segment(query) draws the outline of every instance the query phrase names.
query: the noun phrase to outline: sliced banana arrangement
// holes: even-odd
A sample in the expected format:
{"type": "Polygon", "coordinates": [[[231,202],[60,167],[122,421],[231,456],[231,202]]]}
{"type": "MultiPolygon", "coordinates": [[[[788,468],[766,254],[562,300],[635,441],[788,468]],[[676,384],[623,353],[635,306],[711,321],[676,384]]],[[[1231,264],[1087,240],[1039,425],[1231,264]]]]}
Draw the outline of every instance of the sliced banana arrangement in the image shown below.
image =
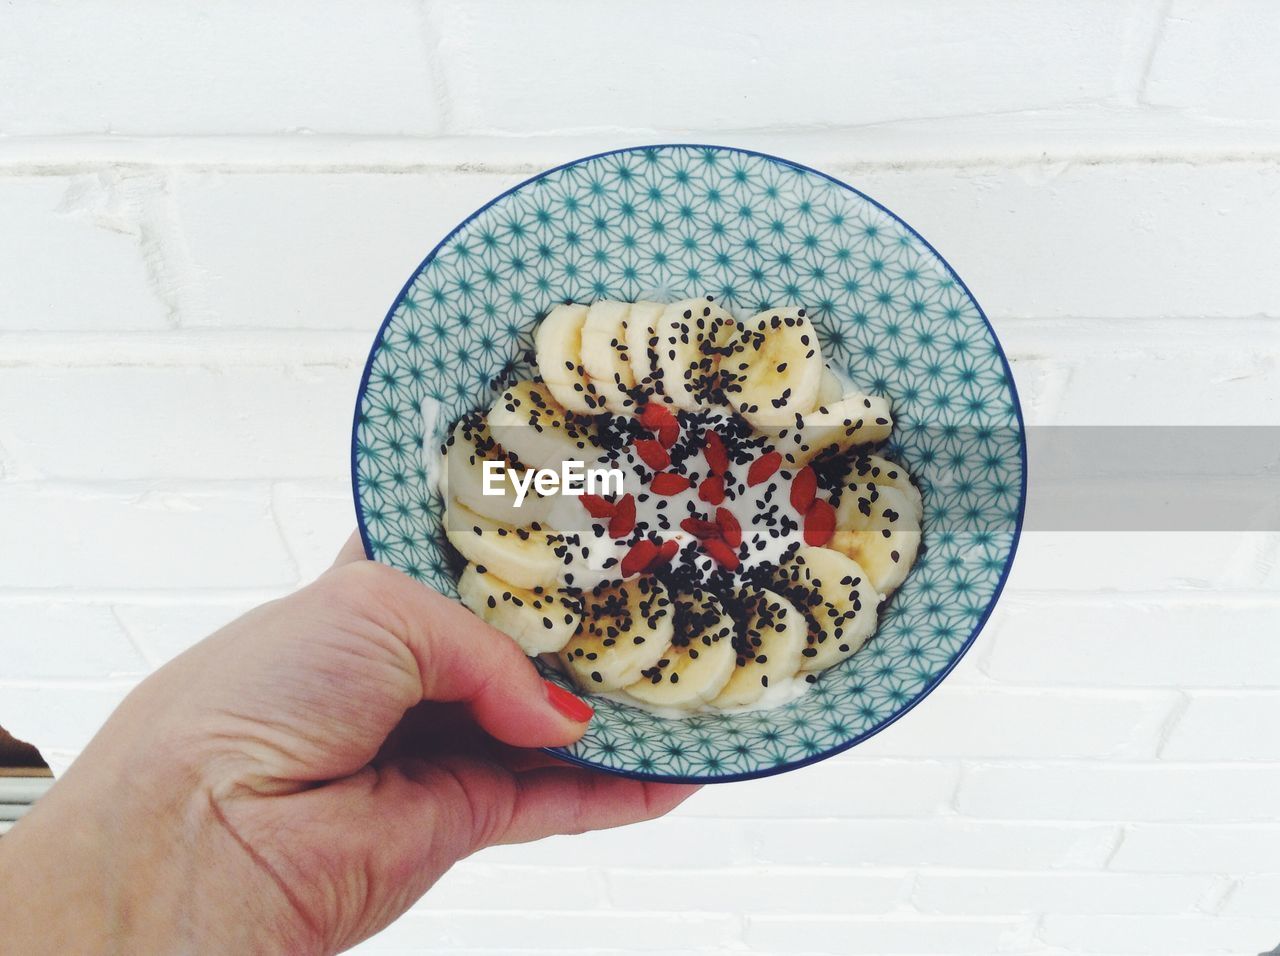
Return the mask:
{"type": "Polygon", "coordinates": [[[510,636],[528,654],[556,664],[583,693],[601,693],[662,714],[775,707],[802,692],[824,670],[854,656],[874,635],[885,603],[906,578],[921,548],[922,492],[906,469],[875,450],[893,431],[890,399],[861,391],[825,365],[818,331],[804,307],[783,305],[744,317],[708,296],[666,303],[605,301],[555,305],[534,332],[536,375],[505,386],[488,407],[459,419],[441,444],[439,479],[447,538],[467,564],[457,584],[461,602],[485,622],[510,636]],[[619,475],[617,484],[569,488],[574,469],[619,475]]]}
{"type": "Polygon", "coordinates": [[[795,309],[782,308],[761,313],[745,323],[740,342],[741,346],[728,363],[732,379],[724,389],[730,403],[750,424],[762,427],[783,425],[797,415],[812,412],[817,405],[825,370],[818,337],[803,308],[795,309]]]}
{"type": "Polygon", "coordinates": [[[673,601],[675,631],[671,642],[657,662],[641,672],[641,678],[625,688],[630,696],[645,702],[672,707],[691,707],[707,702],[718,695],[732,676],[736,658],[732,639],[735,632],[734,622],[715,596],[697,587],[688,595],[673,601]]]}
{"type": "Polygon", "coordinates": [[[662,312],[656,327],[656,358],[654,369],[660,398],[686,411],[695,411],[706,406],[719,394],[723,394],[719,379],[722,354],[734,352],[730,345],[738,338],[738,327],[734,318],[715,302],[699,299],[690,299],[671,304],[662,312]]]}

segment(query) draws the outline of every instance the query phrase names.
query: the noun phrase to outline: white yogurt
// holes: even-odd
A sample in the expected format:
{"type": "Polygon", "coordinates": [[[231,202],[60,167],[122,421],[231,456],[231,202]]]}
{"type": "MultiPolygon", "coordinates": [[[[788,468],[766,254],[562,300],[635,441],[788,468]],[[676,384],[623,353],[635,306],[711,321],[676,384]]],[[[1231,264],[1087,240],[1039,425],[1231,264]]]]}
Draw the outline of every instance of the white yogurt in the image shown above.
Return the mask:
{"type": "MultiPolygon", "coordinates": [[[[803,516],[790,503],[791,470],[778,470],[766,481],[751,487],[746,481],[750,462],[740,464],[731,460],[723,479],[729,494],[719,506],[700,499],[699,484],[713,472],[697,437],[705,428],[720,431],[731,416],[717,410],[701,412],[682,432],[678,443],[698,447],[677,469],[671,469],[692,482],[686,490],[666,496],[653,493],[651,483],[655,470],[645,463],[630,445],[586,463],[588,468],[620,468],[624,474],[623,491],[635,497],[637,532],[616,541],[608,536],[606,519],[592,519],[579,497],[560,495],[553,504],[546,523],[566,535],[572,560],[561,570],[561,584],[587,589],[603,581],[622,579],[619,567],[635,539],[645,534],[666,541],[676,541],[680,548],[676,563],[689,551],[705,579],[715,567],[715,562],[703,549],[699,539],[680,527],[681,521],[691,516],[714,523],[718,507],[726,509],[737,519],[742,531],[743,544],[737,549],[740,560],[739,576],[761,566],[776,567],[789,549],[803,545],[803,516]],[[768,527],[762,517],[771,512],[775,527],[768,527]],[[792,523],[785,530],[779,526],[784,516],[792,523]]],[[[770,446],[758,435],[749,442],[767,452],[770,446]]]]}

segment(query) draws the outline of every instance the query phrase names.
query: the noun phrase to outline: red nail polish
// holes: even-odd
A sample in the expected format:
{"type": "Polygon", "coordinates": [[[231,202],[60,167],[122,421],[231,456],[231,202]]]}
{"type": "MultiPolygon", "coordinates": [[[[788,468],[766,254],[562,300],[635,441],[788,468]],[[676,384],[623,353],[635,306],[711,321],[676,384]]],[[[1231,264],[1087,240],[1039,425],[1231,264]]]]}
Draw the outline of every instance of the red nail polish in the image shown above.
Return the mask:
{"type": "Polygon", "coordinates": [[[548,698],[554,708],[569,719],[581,723],[587,723],[594,715],[594,709],[583,700],[550,681],[544,681],[548,698]]]}

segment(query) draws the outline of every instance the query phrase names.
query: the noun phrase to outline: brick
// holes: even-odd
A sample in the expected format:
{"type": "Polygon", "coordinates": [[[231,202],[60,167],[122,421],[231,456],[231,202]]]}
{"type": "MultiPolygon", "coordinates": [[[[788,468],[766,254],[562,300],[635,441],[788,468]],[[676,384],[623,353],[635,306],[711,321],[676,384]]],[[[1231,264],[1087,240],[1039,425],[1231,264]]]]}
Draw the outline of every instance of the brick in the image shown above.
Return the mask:
{"type": "Polygon", "coordinates": [[[1171,5],[1152,60],[1145,91],[1145,100],[1155,106],[1188,111],[1196,115],[1224,119],[1275,121],[1276,113],[1275,91],[1280,85],[1280,67],[1273,52],[1280,44],[1280,25],[1273,5],[1263,0],[1238,0],[1228,5],[1196,0],[1179,0],[1171,5]]]}
{"type": "Polygon", "coordinates": [[[1057,913],[1066,914],[1151,913],[1155,914],[1190,911],[1213,884],[1208,876],[1096,873],[949,873],[923,872],[917,875],[911,902],[922,912],[965,916],[1057,913]]]}
{"type": "Polygon", "coordinates": [[[739,817],[758,818],[905,817],[930,816],[947,808],[959,775],[958,766],[935,761],[891,761],[863,759],[851,752],[822,761],[797,773],[790,773],[735,783],[727,787],[706,788],[681,806],[682,815],[718,818],[739,817]]]}
{"type": "Polygon", "coordinates": [[[10,685],[0,681],[0,724],[15,737],[33,744],[40,750],[53,749],[81,751],[132,687],[132,682],[88,687],[82,684],[10,685]]]}
{"type": "MultiPolygon", "coordinates": [[[[1280,368],[1253,349],[1231,348],[1223,338],[1208,348],[1184,342],[1139,354],[1124,348],[1120,342],[1112,344],[1105,333],[1093,342],[1094,352],[1087,356],[1062,356],[1069,373],[1053,425],[1215,426],[1220,424],[1273,426],[1280,423],[1280,368]],[[1189,381],[1214,382],[1214,398],[1210,403],[1185,385],[1189,381]],[[1194,347],[1198,354],[1187,354],[1194,347]]],[[[1220,333],[1231,334],[1232,325],[1224,322],[1220,333]]],[[[1166,447],[1157,438],[1153,447],[1166,447]]]]}
{"type": "Polygon", "coordinates": [[[1140,916],[1114,915],[1074,916],[1050,914],[1045,917],[1039,929],[1038,937],[1051,946],[1062,947],[1065,951],[1095,954],[1112,954],[1164,956],[1206,956],[1213,953],[1250,954],[1270,949],[1280,938],[1280,919],[1234,919],[1205,915],[1173,916],[1140,916]]]}
{"type": "MultiPolygon", "coordinates": [[[[1207,318],[1274,315],[1277,307],[1273,291],[1262,281],[1205,282],[1206,276],[1268,276],[1271,250],[1280,245],[1280,221],[1271,215],[1280,192],[1280,166],[1270,163],[1236,162],[1214,165],[1171,162],[1052,165],[1016,168],[859,170],[848,179],[913,225],[948,259],[988,313],[997,319],[1034,317],[1207,318]]],[[[1130,366],[1125,377],[1141,374],[1130,366]]]]}
{"type": "Polygon", "coordinates": [[[1112,826],[1063,824],[1003,823],[937,817],[930,820],[803,821],[775,820],[766,827],[755,827],[750,834],[754,860],[765,863],[791,865],[960,866],[968,868],[1047,869],[1063,867],[1098,867],[1110,851],[1118,829],[1112,826]]]}
{"type": "Polygon", "coordinates": [[[335,556],[356,528],[353,499],[348,481],[340,483],[308,483],[286,482],[274,484],[272,493],[273,509],[285,541],[298,566],[302,580],[312,580],[331,566],[335,556]]]}
{"type": "Polygon", "coordinates": [[[968,687],[951,687],[945,684],[897,722],[857,748],[861,757],[1042,757],[1046,758],[1142,756],[1153,755],[1164,723],[1173,705],[1172,698],[1101,693],[968,687]]]}
{"type": "Polygon", "coordinates": [[[3,367],[98,368],[110,366],[139,368],[154,367],[267,368],[363,368],[371,338],[368,330],[326,331],[278,329],[259,331],[175,328],[164,331],[106,332],[77,332],[73,335],[36,332],[16,333],[4,336],[3,367]]]}
{"type": "Polygon", "coordinates": [[[751,862],[747,838],[756,827],[751,821],[698,819],[682,816],[678,811],[672,815],[625,828],[606,830],[578,836],[554,836],[530,846],[498,846],[485,849],[475,855],[475,860],[488,864],[540,865],[548,867],[598,865],[602,860],[623,861],[634,867],[667,866],[721,867],[751,862]]]}
{"type": "Polygon", "coordinates": [[[1257,826],[1216,826],[1179,824],[1142,824],[1127,828],[1122,842],[1109,864],[1109,868],[1118,871],[1185,873],[1217,873],[1246,874],[1275,872],[1280,855],[1280,828],[1257,826]]]}
{"type": "Polygon", "coordinates": [[[602,952],[601,941],[625,941],[626,951],[670,953],[683,948],[697,952],[715,951],[733,939],[738,919],[724,915],[604,912],[548,913],[512,911],[502,913],[466,911],[437,913],[414,909],[376,937],[378,952],[403,946],[420,953],[425,943],[433,953],[472,950],[509,953],[515,940],[523,950],[602,952]]]}
{"type": "MultiPolygon", "coordinates": [[[[1220,426],[1274,426],[1280,422],[1280,370],[1267,356],[1280,346],[1280,329],[1265,317],[1235,318],[1151,318],[1101,321],[1085,318],[1000,320],[995,328],[1012,363],[1025,418],[1031,426],[1220,426]],[[1213,401],[1185,385],[1189,379],[1213,382],[1213,401]],[[1243,350],[1234,344],[1245,338],[1255,347],[1243,350]]],[[[1030,439],[1039,481],[1075,472],[1101,476],[1135,470],[1130,459],[1114,464],[1105,454],[1084,462],[1054,459],[1055,454],[1079,455],[1080,446],[1055,440],[1053,431],[1030,439]]],[[[1180,462],[1169,454],[1151,470],[1160,475],[1204,474],[1207,470],[1199,457],[1188,455],[1180,462]]],[[[1256,437],[1243,430],[1230,433],[1241,445],[1223,452],[1233,463],[1258,465],[1256,437]]],[[[1134,436],[1160,450],[1168,446],[1159,432],[1134,436]]],[[[1080,442],[1101,433],[1075,432],[1070,436],[1080,442]]],[[[1122,439],[1130,437],[1124,431],[1115,434],[1122,439]]]]}
{"type": "Polygon", "coordinates": [[[1123,765],[1083,761],[1023,766],[975,766],[965,770],[957,801],[957,810],[971,816],[1008,819],[1044,819],[1221,823],[1242,822],[1269,822],[1275,819],[1275,794],[1280,791],[1280,765],[1166,765],[1158,763],[1123,765]]]}
{"type": "Polygon", "coordinates": [[[101,604],[78,604],[49,601],[24,603],[0,603],[0,671],[6,679],[25,680],[92,679],[145,673],[147,668],[109,607],[101,604]]]}
{"type": "Polygon", "coordinates": [[[112,609],[116,617],[145,656],[151,667],[158,667],[199,641],[267,599],[231,598],[217,600],[192,596],[169,598],[170,603],[115,603],[112,609]]]}
{"type": "Polygon", "coordinates": [[[1280,874],[1246,876],[1231,891],[1225,900],[1220,911],[1223,916],[1250,916],[1274,918],[1280,899],[1280,874]]]}
{"type": "Polygon", "coordinates": [[[1001,343],[1010,362],[1026,426],[1052,425],[1059,418],[1062,402],[1062,396],[1068,384],[1072,369],[1061,357],[1055,356],[1051,358],[1015,354],[1011,350],[1011,341],[1017,341],[1009,336],[1007,330],[1011,328],[1017,329],[1017,324],[1005,322],[997,329],[1001,343]]]}
{"type": "Polygon", "coordinates": [[[107,177],[88,174],[77,176],[0,176],[0,208],[4,208],[5,228],[0,231],[0,260],[6,264],[0,275],[0,331],[25,329],[64,330],[162,329],[168,324],[168,309],[157,294],[140,243],[139,223],[144,202],[140,196],[124,197],[110,187],[107,177]]]}
{"type": "Polygon", "coordinates": [[[175,178],[175,209],[205,307],[190,323],[223,327],[339,329],[367,329],[369,338],[360,357],[361,368],[369,345],[399,290],[431,249],[473,211],[525,176],[441,173],[388,174],[280,174],[183,173],[175,178]]]}
{"type": "Polygon", "coordinates": [[[342,367],[211,368],[197,367],[13,368],[0,375],[0,407],[25,407],[26,413],[6,421],[7,447],[19,466],[45,477],[77,479],[147,479],[180,477],[202,480],[303,477],[345,478],[350,470],[350,425],[361,371],[355,365],[342,367]],[[56,402],[30,402],[32,396],[57,396],[56,402]]]}
{"type": "Polygon", "coordinates": [[[440,913],[456,910],[511,910],[513,900],[518,900],[520,908],[537,911],[548,910],[587,910],[608,906],[603,875],[599,869],[584,867],[556,867],[550,880],[546,868],[508,866],[491,866],[463,860],[450,869],[431,889],[420,906],[421,910],[440,913]]]}
{"type": "Polygon", "coordinates": [[[0,581],[8,588],[183,588],[264,587],[294,583],[297,574],[272,521],[265,490],[182,491],[150,486],[129,490],[64,490],[13,483],[0,487],[0,523],[9,542],[27,542],[29,546],[0,550],[0,581]]]}
{"type": "Polygon", "coordinates": [[[408,0],[380,2],[375,15],[360,7],[336,5],[320,15],[300,0],[266,6],[238,0],[211,11],[198,4],[147,2],[122,12],[93,4],[17,4],[6,11],[6,28],[0,36],[0,86],[8,94],[0,104],[0,131],[7,135],[58,134],[96,132],[135,135],[322,132],[428,134],[439,130],[437,94],[430,77],[419,9],[408,0]]]}
{"type": "Polygon", "coordinates": [[[698,868],[640,870],[611,867],[604,874],[613,908],[624,910],[650,908],[655,900],[662,900],[664,909],[679,912],[687,911],[762,914],[884,913],[906,896],[909,879],[902,873],[871,873],[825,867],[816,871],[809,867],[790,869],[772,866],[767,868],[702,869],[698,868]]]}
{"type": "Polygon", "coordinates": [[[1240,695],[1197,693],[1192,697],[1186,710],[1171,731],[1161,756],[1175,760],[1263,760],[1280,761],[1280,728],[1275,717],[1280,707],[1280,693],[1253,693],[1240,695]]]}
{"type": "MultiPolygon", "coordinates": [[[[1276,536],[1249,532],[1203,531],[1032,531],[1023,532],[1008,584],[1011,591],[1035,591],[1106,592],[1247,590],[1264,588],[1274,569],[1268,560],[1257,553],[1258,539],[1276,536]]],[[[1034,481],[1029,482],[1028,524],[1034,522],[1034,481]]]]}
{"type": "Polygon", "coordinates": [[[749,916],[746,921],[745,941],[752,950],[773,953],[837,954],[879,956],[898,954],[949,956],[956,954],[990,954],[1008,951],[1030,933],[1023,923],[1013,920],[943,920],[906,916],[853,918],[831,915],[820,917],[749,916]]]}
{"type": "Polygon", "coordinates": [[[1280,655],[1275,654],[1274,625],[1279,608],[1267,602],[1247,605],[1130,600],[1088,604],[1068,603],[1049,598],[1043,601],[1002,601],[1002,615],[991,622],[980,646],[985,653],[982,670],[997,681],[1028,684],[1105,686],[1202,687],[1280,686],[1280,655]]]}
{"type": "Polygon", "coordinates": [[[1091,1],[1087,16],[1066,2],[1039,6],[1034,13],[1012,2],[942,8],[923,2],[896,5],[892,12],[827,0],[791,8],[763,0],[741,3],[720,0],[692,7],[668,0],[647,5],[645,16],[628,18],[624,29],[614,12],[585,3],[567,7],[547,0],[525,5],[520,30],[510,30],[509,10],[500,3],[453,0],[440,11],[442,68],[449,79],[452,131],[529,133],[626,127],[637,129],[735,130],[820,125],[826,128],[906,119],[1045,108],[1102,99],[1110,93],[1113,67],[1120,52],[1125,10],[1091,1]],[[562,59],[546,56],[573,36],[574,56],[562,59]],[[783,50],[805,50],[803,64],[784,54],[783,50]],[[641,84],[617,80],[630,74],[646,78],[641,84]]]}

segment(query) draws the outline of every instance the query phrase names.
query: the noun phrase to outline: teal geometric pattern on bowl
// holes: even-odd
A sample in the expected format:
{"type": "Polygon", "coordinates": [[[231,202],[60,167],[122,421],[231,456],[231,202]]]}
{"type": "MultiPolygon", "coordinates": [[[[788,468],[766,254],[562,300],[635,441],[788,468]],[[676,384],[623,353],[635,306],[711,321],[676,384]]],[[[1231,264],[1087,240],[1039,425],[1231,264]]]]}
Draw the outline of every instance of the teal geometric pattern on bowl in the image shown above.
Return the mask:
{"type": "MultiPolygon", "coordinates": [[[[453,597],[457,570],[441,530],[442,504],[423,458],[423,405],[440,408],[442,425],[492,401],[492,381],[525,359],[536,323],[558,302],[713,295],[740,315],[788,302],[806,306],[823,338],[825,357],[863,389],[889,397],[896,425],[887,453],[920,479],[924,492],[922,552],[912,572],[884,610],[877,635],[858,654],[824,673],[805,695],[775,710],[669,719],[604,699],[592,698],[597,714],[582,741],[555,753],[577,762],[642,778],[723,781],[781,772],[846,749],[888,725],[932,690],[971,645],[998,598],[1016,549],[1025,500],[1025,449],[1021,413],[1009,368],[993,331],[969,291],[933,248],[897,217],[861,193],[818,171],[767,155],[720,146],[664,145],[603,153],[550,170],[503,194],[467,219],[431,252],[398,295],[374,343],[358,396],[352,441],[352,475],[358,521],[367,554],[453,597]]],[[[568,683],[540,663],[545,676],[568,683]]]]}

